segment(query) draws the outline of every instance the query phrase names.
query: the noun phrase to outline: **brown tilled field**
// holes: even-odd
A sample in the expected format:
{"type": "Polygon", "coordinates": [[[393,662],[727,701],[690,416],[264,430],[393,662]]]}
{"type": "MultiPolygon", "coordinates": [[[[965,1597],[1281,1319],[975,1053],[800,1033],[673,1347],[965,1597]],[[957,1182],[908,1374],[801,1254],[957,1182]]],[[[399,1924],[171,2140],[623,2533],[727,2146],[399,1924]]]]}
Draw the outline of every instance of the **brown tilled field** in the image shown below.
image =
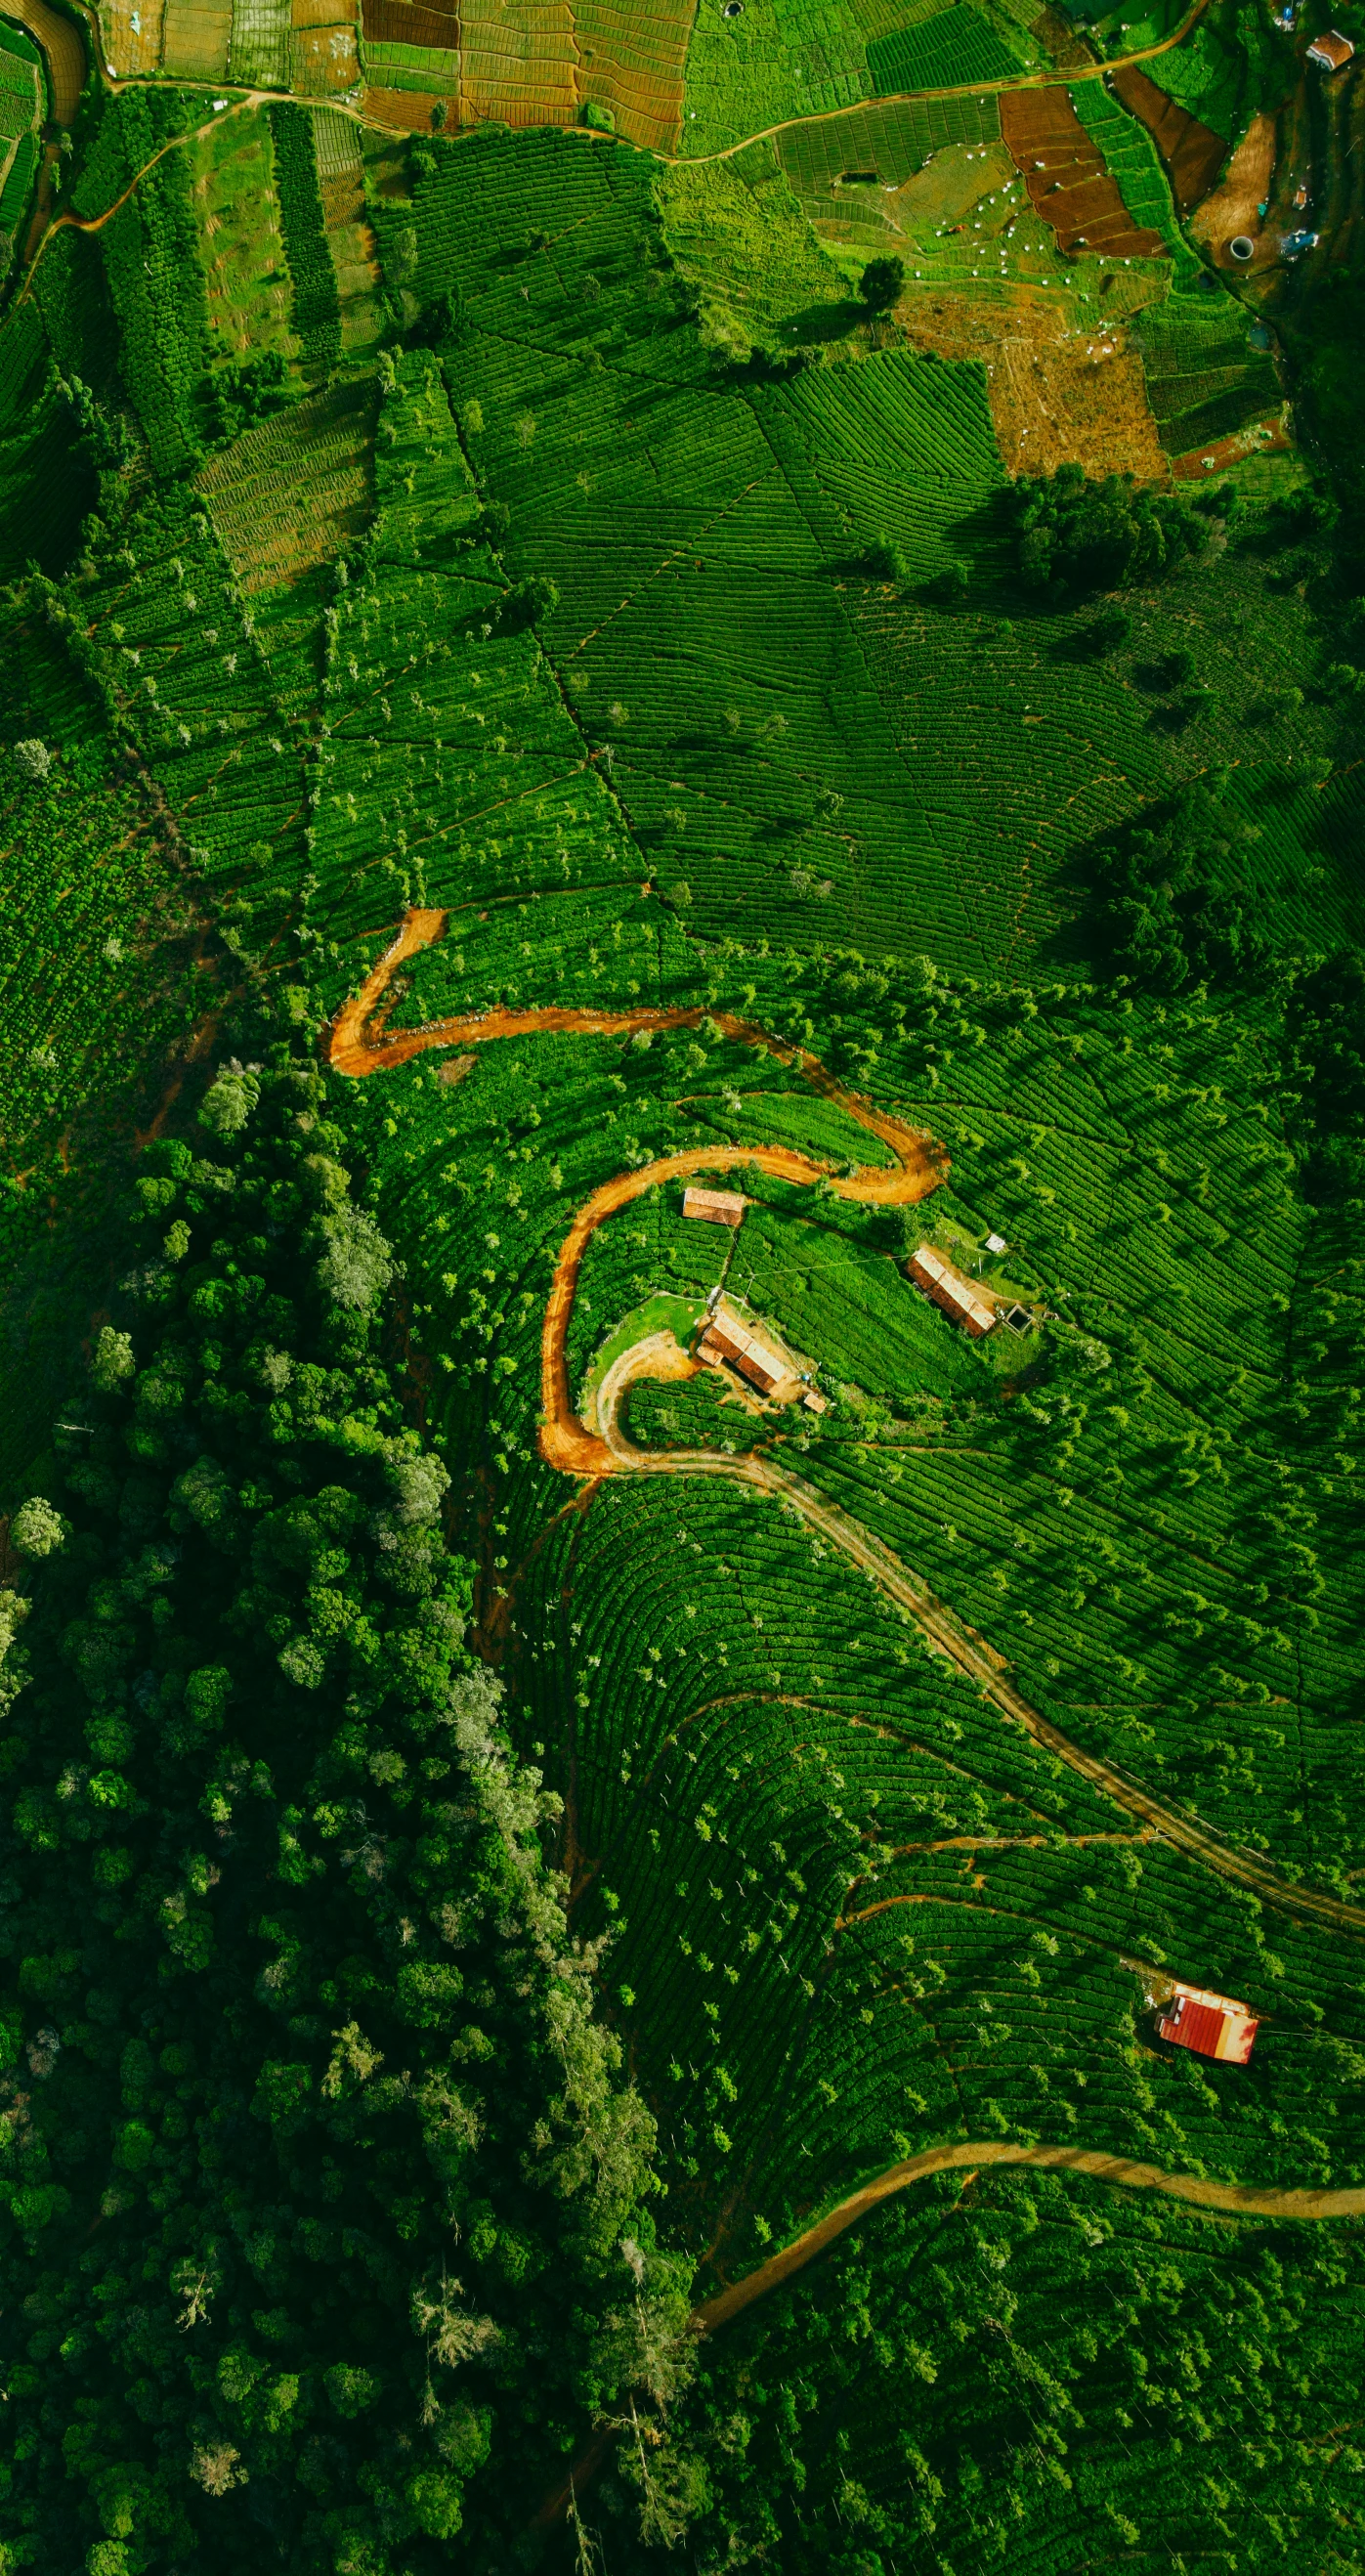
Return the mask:
{"type": "Polygon", "coordinates": [[[1079,246],[1117,258],[1167,258],[1167,250],[1158,232],[1135,225],[1097,146],[1083,128],[1064,87],[1001,93],[1001,131],[1026,185],[1033,206],[1054,231],[1060,253],[1079,246]]]}
{"type": "Polygon", "coordinates": [[[422,0],[363,0],[363,29],[365,37],[372,42],[402,43],[442,50],[456,49],[461,38],[457,11],[422,4],[422,0]]]}
{"type": "Polygon", "coordinates": [[[1129,471],[1145,481],[1166,481],[1168,468],[1148,401],[1140,356],[1129,348],[1121,320],[1108,329],[1070,329],[1051,303],[1019,293],[1005,306],[967,294],[937,293],[903,301],[897,315],[913,345],[947,358],[978,360],[986,365],[988,401],[1001,456],[1010,474],[1049,472],[1064,462],[1078,462],[1090,476],[1129,471]]]}
{"type": "Polygon", "coordinates": [[[1115,71],[1111,85],[1122,102],[1151,133],[1169,178],[1178,210],[1183,216],[1201,203],[1215,185],[1229,150],[1224,138],[1192,116],[1134,64],[1115,71]]]}

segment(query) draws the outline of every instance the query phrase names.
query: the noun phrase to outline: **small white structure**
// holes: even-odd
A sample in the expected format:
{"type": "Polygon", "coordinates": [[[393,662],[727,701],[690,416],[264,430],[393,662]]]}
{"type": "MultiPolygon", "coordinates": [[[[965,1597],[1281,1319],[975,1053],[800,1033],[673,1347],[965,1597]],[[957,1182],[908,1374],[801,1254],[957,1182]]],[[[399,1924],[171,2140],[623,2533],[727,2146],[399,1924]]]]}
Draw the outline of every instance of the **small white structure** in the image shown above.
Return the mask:
{"type": "Polygon", "coordinates": [[[986,1238],[985,1247],[988,1252],[994,1255],[999,1255],[1004,1253],[1007,1247],[1004,1239],[992,1231],[986,1238]]]}

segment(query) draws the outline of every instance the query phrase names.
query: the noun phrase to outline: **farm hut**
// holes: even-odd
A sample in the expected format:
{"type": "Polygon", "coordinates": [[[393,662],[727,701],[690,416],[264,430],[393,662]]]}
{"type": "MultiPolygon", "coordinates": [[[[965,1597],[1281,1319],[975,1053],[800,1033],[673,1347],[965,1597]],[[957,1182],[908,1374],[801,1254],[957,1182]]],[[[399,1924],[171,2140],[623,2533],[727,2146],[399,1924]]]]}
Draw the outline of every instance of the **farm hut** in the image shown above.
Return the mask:
{"type": "Polygon", "coordinates": [[[766,1396],[794,1377],[791,1362],[760,1335],[754,1333],[723,1306],[714,1313],[697,1345],[697,1357],[706,1365],[731,1367],[766,1396]]]}
{"type": "Polygon", "coordinates": [[[985,1247],[988,1252],[997,1256],[1004,1253],[1007,1248],[1005,1241],[998,1233],[992,1232],[987,1235],[985,1247]]]}
{"type": "Polygon", "coordinates": [[[1312,39],[1306,50],[1307,59],[1321,68],[1334,72],[1345,66],[1353,56],[1355,49],[1353,42],[1335,30],[1330,30],[1312,39]]]}
{"type": "Polygon", "coordinates": [[[748,1202],[744,1195],[689,1185],[684,1192],[682,1213],[684,1217],[735,1228],[741,1224],[748,1202]]]}
{"type": "Polygon", "coordinates": [[[1158,2025],[1160,2035],[1171,2042],[1216,2060],[1245,2065],[1250,2056],[1259,2021],[1244,2004],[1212,1992],[1176,1983],[1168,2009],[1158,2025]]]}
{"type": "Polygon", "coordinates": [[[803,1390],[801,1401],[804,1408],[818,1415],[826,1413],[829,1409],[828,1399],[816,1389],[808,1387],[803,1390]]]}
{"type": "Polygon", "coordinates": [[[993,1329],[997,1319],[995,1309],[982,1295],[976,1285],[930,1246],[922,1245],[913,1253],[909,1266],[910,1275],[938,1307],[954,1321],[962,1324],[971,1337],[980,1338],[993,1329]]]}

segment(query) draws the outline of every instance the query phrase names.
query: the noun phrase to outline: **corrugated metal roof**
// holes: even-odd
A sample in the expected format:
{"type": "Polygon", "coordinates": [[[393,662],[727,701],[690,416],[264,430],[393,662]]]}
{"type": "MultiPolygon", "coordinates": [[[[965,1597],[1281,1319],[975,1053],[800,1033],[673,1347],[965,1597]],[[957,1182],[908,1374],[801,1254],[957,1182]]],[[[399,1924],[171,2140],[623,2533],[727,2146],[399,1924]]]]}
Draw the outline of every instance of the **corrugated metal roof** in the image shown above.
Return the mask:
{"type": "Polygon", "coordinates": [[[982,1332],[992,1328],[996,1320],[994,1308],[969,1280],[931,1246],[920,1245],[911,1257],[911,1269],[934,1295],[947,1300],[953,1309],[982,1332]]]}
{"type": "Polygon", "coordinates": [[[689,1185],[684,1192],[682,1212],[685,1218],[694,1218],[736,1226],[740,1224],[748,1204],[747,1198],[741,1194],[720,1191],[689,1185]]]}
{"type": "Polygon", "coordinates": [[[1258,2026],[1257,2018],[1242,2004],[1212,1992],[1176,1984],[1172,2008],[1158,2024],[1160,2036],[1193,2051],[1224,2062],[1242,2064],[1248,2063],[1258,2026]]]}

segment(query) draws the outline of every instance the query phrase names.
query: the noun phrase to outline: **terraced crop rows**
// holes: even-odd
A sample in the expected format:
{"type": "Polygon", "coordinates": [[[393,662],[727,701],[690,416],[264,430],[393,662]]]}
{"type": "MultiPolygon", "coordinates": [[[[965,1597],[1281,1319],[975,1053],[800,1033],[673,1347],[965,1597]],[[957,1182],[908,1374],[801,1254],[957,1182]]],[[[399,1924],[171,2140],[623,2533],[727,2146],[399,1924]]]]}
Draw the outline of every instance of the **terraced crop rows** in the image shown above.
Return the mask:
{"type": "Polygon", "coordinates": [[[375,397],[371,387],[361,382],[323,393],[249,432],[202,468],[198,480],[219,539],[248,597],[295,576],[302,568],[331,560],[361,533],[370,520],[373,503],[375,397]]]}

